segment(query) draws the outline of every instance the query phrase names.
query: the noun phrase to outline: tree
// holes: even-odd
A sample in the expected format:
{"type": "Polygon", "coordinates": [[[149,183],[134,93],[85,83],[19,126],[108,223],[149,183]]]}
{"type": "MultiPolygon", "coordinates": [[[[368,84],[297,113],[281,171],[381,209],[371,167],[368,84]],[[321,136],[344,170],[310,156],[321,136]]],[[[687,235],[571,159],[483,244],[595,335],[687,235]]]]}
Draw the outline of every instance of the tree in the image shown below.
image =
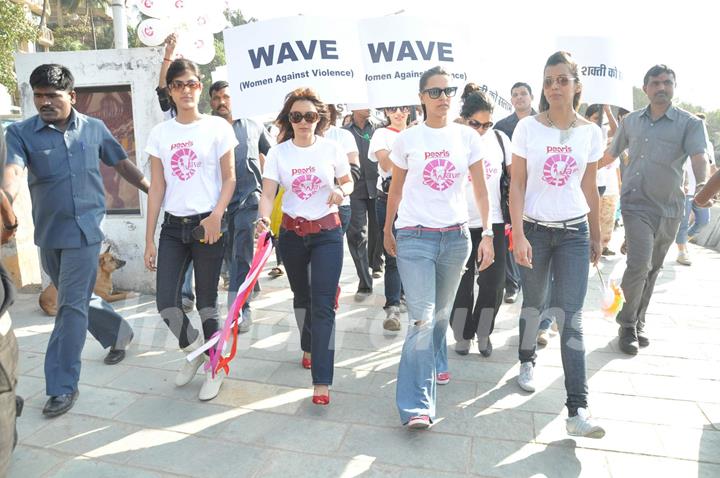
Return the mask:
{"type": "Polygon", "coordinates": [[[16,78],[14,72],[14,63],[13,54],[22,43],[37,40],[40,31],[26,18],[23,7],[9,0],[0,0],[0,84],[3,84],[14,97],[17,90],[16,78]]]}

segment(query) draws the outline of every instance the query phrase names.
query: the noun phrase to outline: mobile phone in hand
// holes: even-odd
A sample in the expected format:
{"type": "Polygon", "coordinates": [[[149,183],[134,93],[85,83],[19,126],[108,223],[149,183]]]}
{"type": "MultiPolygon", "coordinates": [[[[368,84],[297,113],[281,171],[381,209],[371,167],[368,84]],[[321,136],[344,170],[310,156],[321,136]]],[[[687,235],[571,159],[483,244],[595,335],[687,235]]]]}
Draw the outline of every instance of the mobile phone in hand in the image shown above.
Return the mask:
{"type": "Polygon", "coordinates": [[[205,237],[205,230],[203,225],[198,225],[198,226],[194,228],[191,232],[192,237],[196,240],[200,241],[204,241],[205,237]]]}

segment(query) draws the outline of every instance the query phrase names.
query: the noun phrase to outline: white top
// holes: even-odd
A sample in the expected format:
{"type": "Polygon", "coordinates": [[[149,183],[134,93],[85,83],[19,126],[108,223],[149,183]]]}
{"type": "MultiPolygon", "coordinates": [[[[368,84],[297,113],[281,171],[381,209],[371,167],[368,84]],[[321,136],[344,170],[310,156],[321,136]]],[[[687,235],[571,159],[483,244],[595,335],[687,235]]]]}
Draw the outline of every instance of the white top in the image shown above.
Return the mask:
{"type": "Polygon", "coordinates": [[[617,172],[619,168],[620,163],[620,159],[616,158],[615,160],[601,169],[605,171],[606,177],[606,188],[603,196],[619,196],[620,192],[619,182],[617,172]]]}
{"type": "MultiPolygon", "coordinates": [[[[501,224],[505,221],[502,216],[501,203],[500,181],[502,174],[503,153],[494,130],[488,130],[481,138],[485,150],[484,165],[486,186],[488,190],[490,218],[490,224],[501,224]]],[[[466,189],[466,196],[470,228],[481,228],[483,224],[483,219],[477,207],[473,190],[471,177],[467,175],[469,180],[466,189]]],[[[503,132],[498,131],[505,149],[505,159],[508,170],[512,161],[512,145],[510,140],[503,132]]]]}
{"type": "Polygon", "coordinates": [[[564,144],[560,143],[561,130],[543,125],[534,116],[520,119],[513,136],[513,153],[527,160],[527,179],[524,209],[524,214],[534,219],[544,221],[560,221],[583,216],[589,212],[589,207],[581,188],[581,181],[588,163],[597,162],[603,155],[605,146],[602,140],[602,132],[596,124],[588,124],[573,128],[570,136],[564,144]]]}
{"type": "Polygon", "coordinates": [[[452,123],[442,128],[430,128],[423,123],[397,134],[390,157],[394,164],[407,171],[396,223],[397,228],[417,226],[440,228],[468,222],[468,214],[465,197],[465,185],[467,181],[469,166],[483,159],[484,151],[480,136],[468,126],[452,123]]]}
{"type": "Polygon", "coordinates": [[[370,142],[368,154],[368,160],[378,163],[378,174],[377,189],[382,191],[382,184],[383,180],[391,176],[392,171],[386,171],[380,167],[376,152],[382,150],[392,151],[393,145],[396,138],[400,131],[386,127],[375,130],[370,142]]]}
{"type": "MultiPolygon", "coordinates": [[[[610,173],[607,169],[603,168],[599,168],[597,171],[596,182],[597,186],[600,187],[607,186],[610,179],[610,173]]],[[[609,126],[604,124],[601,129],[603,137],[603,147],[606,148],[608,143],[609,126]]]]}
{"type": "Polygon", "coordinates": [[[234,149],[238,142],[232,127],[226,120],[216,116],[202,115],[200,119],[190,124],[181,124],[175,118],[156,125],[150,132],[145,150],[147,154],[160,158],[162,162],[166,187],[163,203],[164,210],[173,215],[182,217],[210,212],[214,209],[219,199],[222,183],[220,159],[226,153],[234,149]]]}
{"type": "MultiPolygon", "coordinates": [[[[352,153],[358,153],[357,145],[353,136],[349,131],[333,125],[331,125],[324,134],[324,138],[337,142],[340,146],[341,150],[346,154],[346,156],[352,153]]],[[[342,205],[350,205],[350,197],[348,194],[343,200],[342,205]]]]}
{"type": "Polygon", "coordinates": [[[337,205],[327,205],[328,198],[335,187],[334,179],[350,174],[350,167],[346,155],[336,142],[317,136],[313,145],[306,147],[298,147],[289,139],[270,149],[265,162],[264,177],[276,182],[286,189],[282,199],[282,211],[293,218],[302,217],[309,220],[316,220],[338,210],[337,205]]]}

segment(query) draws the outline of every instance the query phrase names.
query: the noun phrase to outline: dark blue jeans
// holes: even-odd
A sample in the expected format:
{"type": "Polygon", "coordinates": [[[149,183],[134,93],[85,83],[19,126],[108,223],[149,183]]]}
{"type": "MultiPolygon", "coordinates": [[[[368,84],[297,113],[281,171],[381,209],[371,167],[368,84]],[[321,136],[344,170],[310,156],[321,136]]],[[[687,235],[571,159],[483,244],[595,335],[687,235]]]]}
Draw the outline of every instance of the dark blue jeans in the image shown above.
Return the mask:
{"type": "MultiPolygon", "coordinates": [[[[239,287],[245,279],[250,269],[254,253],[254,245],[255,221],[257,217],[257,205],[241,209],[228,210],[227,217],[228,228],[226,250],[226,254],[230,261],[230,282],[228,290],[228,308],[235,299],[239,287]]],[[[242,309],[249,309],[251,297],[250,296],[242,309]]]]}
{"type": "MultiPolygon", "coordinates": [[[[397,260],[385,250],[383,245],[383,250],[385,257],[384,284],[384,291],[386,299],[385,308],[392,306],[400,306],[401,290],[402,289],[400,276],[397,265],[397,260]]],[[[386,219],[387,203],[387,199],[379,196],[376,200],[376,210],[377,220],[381,233],[381,238],[384,234],[384,226],[386,219]]],[[[393,225],[393,235],[396,235],[395,227],[393,225]]]]}
{"type": "Polygon", "coordinates": [[[352,212],[351,207],[348,203],[348,205],[340,205],[338,208],[338,213],[340,217],[342,230],[343,234],[345,234],[350,226],[352,212]]]}
{"type": "Polygon", "coordinates": [[[218,282],[222,265],[225,245],[225,233],[217,243],[211,245],[192,239],[191,232],[207,214],[183,218],[166,215],[164,224],[162,224],[158,250],[156,284],[156,297],[157,307],[162,319],[178,339],[180,348],[185,348],[197,339],[198,333],[183,310],[181,304],[181,291],[187,269],[192,261],[194,269],[196,302],[197,309],[201,318],[204,338],[209,339],[218,329],[219,325],[217,304],[218,282]]]}
{"type": "Polygon", "coordinates": [[[333,380],[334,354],[335,297],[341,273],[343,258],[343,235],[341,226],[337,228],[301,237],[292,231],[281,230],[279,239],[283,260],[291,288],[294,295],[293,304],[297,324],[301,334],[301,349],[312,354],[312,379],[314,385],[331,385],[333,380]]]}
{"type": "Polygon", "coordinates": [[[587,289],[589,266],[589,235],[587,222],[572,227],[577,230],[550,228],[526,222],[524,226],[525,236],[532,246],[533,268],[520,267],[523,287],[523,303],[520,319],[520,333],[519,356],[521,362],[534,362],[536,358],[536,339],[542,312],[547,305],[548,293],[552,277],[553,296],[552,305],[556,305],[557,309],[554,314],[561,332],[561,356],[565,379],[565,386],[567,394],[567,405],[571,417],[579,407],[586,408],[588,391],[587,385],[582,320],[582,309],[587,289]]]}

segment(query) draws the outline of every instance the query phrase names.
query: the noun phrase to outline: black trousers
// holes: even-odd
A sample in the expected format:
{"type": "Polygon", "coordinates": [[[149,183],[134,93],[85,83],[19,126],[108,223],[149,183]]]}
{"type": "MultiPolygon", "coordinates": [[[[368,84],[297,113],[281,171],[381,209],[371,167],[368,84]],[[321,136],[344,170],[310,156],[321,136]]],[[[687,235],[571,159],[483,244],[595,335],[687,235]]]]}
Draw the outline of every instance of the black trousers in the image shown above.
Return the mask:
{"type": "Polygon", "coordinates": [[[359,280],[358,290],[368,290],[373,288],[373,282],[370,269],[377,270],[382,268],[382,261],[383,247],[381,233],[381,229],[377,223],[375,199],[357,199],[351,196],[351,219],[349,228],[347,232],[347,238],[349,250],[354,262],[359,280]]]}
{"type": "Polygon", "coordinates": [[[472,245],[471,253],[457,291],[450,320],[451,327],[456,341],[473,339],[476,335],[480,338],[488,337],[494,329],[495,320],[502,302],[505,276],[505,261],[507,244],[504,232],[505,225],[500,223],[491,225],[494,234],[493,243],[495,256],[494,263],[486,269],[478,273],[477,282],[479,288],[477,298],[474,297],[474,286],[478,260],[477,253],[478,247],[482,238],[482,228],[470,229],[472,245]]]}

